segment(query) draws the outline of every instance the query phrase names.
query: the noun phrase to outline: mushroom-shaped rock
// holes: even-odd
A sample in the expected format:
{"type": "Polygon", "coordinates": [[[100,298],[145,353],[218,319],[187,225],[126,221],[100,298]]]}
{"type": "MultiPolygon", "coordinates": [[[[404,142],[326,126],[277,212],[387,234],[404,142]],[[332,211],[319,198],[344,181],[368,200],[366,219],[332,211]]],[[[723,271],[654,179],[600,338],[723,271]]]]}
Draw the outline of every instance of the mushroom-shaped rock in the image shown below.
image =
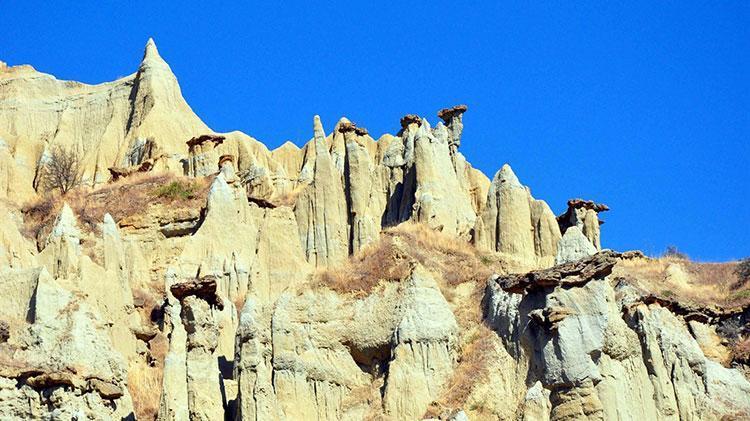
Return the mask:
{"type": "Polygon", "coordinates": [[[451,153],[455,153],[460,146],[461,136],[463,128],[462,117],[463,113],[467,111],[468,107],[462,104],[449,108],[442,109],[438,113],[438,117],[442,119],[448,128],[448,137],[451,153]]]}
{"type": "Polygon", "coordinates": [[[170,291],[174,297],[181,301],[191,296],[195,296],[209,303],[210,305],[219,309],[223,309],[223,303],[221,298],[217,294],[217,283],[215,277],[209,275],[202,278],[174,284],[170,287],[170,291]]]}
{"type": "Polygon", "coordinates": [[[417,115],[413,114],[408,114],[404,116],[403,116],[400,121],[401,127],[405,129],[406,128],[411,124],[415,124],[420,127],[422,123],[422,119],[417,115]]]}
{"type": "Polygon", "coordinates": [[[575,226],[579,227],[587,239],[594,245],[597,250],[601,250],[600,230],[600,226],[603,222],[599,220],[598,214],[610,210],[607,205],[588,200],[578,199],[570,199],[567,204],[568,207],[565,213],[557,217],[561,232],[564,233],[570,227],[575,226]]]}

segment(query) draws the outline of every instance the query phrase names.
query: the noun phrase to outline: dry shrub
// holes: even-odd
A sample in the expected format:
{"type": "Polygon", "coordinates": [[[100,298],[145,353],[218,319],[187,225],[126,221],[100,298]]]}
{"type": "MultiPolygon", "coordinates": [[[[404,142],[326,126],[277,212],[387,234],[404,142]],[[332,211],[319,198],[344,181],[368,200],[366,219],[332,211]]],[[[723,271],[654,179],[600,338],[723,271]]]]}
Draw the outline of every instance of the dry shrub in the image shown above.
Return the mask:
{"type": "Polygon", "coordinates": [[[732,357],[732,361],[747,365],[750,365],[750,336],[747,336],[736,341],[730,348],[731,355],[732,357]]]}
{"type": "Polygon", "coordinates": [[[406,255],[397,247],[393,236],[384,235],[376,242],[366,247],[357,253],[341,266],[331,269],[325,269],[317,272],[317,280],[319,284],[340,293],[352,293],[363,295],[370,293],[381,280],[397,280],[406,277],[409,273],[411,266],[410,261],[406,255]]]}
{"type": "Polygon", "coordinates": [[[67,149],[59,145],[51,147],[46,161],[42,164],[39,174],[39,183],[41,188],[47,191],[57,190],[64,195],[68,192],[81,184],[83,172],[81,162],[82,160],[79,152],[73,149],[67,149]]]}
{"type": "MultiPolygon", "coordinates": [[[[417,262],[440,277],[448,287],[454,287],[465,282],[477,281],[477,285],[483,285],[487,278],[495,271],[501,270],[500,263],[480,254],[472,245],[455,237],[435,231],[422,224],[407,222],[383,231],[379,239],[356,254],[340,267],[320,271],[317,275],[318,283],[338,292],[349,292],[367,295],[382,281],[400,280],[409,275],[413,263],[417,262]]],[[[450,292],[444,289],[444,293],[450,292]]]]}
{"type": "Polygon", "coordinates": [[[129,216],[141,213],[152,204],[168,204],[172,206],[190,208],[200,208],[205,202],[212,177],[195,179],[176,176],[166,173],[138,173],[131,176],[94,189],[80,188],[71,191],[63,197],[59,195],[47,195],[25,205],[22,209],[24,216],[24,234],[40,242],[46,237],[63,205],[66,201],[79,219],[80,227],[84,232],[96,232],[106,213],[110,214],[116,222],[129,216]],[[190,186],[190,195],[183,195],[184,189],[180,189],[177,195],[161,194],[163,187],[175,184],[179,186],[190,186]]]}
{"type": "Polygon", "coordinates": [[[135,366],[131,366],[128,372],[128,389],[131,395],[132,400],[136,417],[140,420],[156,420],[160,402],[160,391],[162,387],[163,368],[150,367],[142,363],[135,366]]]}
{"type": "Polygon", "coordinates": [[[497,357],[497,351],[492,339],[497,335],[481,322],[474,332],[470,341],[463,346],[459,363],[447,384],[444,391],[439,399],[431,405],[425,417],[437,417],[445,413],[449,413],[457,409],[464,407],[476,384],[484,384],[489,378],[490,372],[488,368],[491,361],[497,357]]]}

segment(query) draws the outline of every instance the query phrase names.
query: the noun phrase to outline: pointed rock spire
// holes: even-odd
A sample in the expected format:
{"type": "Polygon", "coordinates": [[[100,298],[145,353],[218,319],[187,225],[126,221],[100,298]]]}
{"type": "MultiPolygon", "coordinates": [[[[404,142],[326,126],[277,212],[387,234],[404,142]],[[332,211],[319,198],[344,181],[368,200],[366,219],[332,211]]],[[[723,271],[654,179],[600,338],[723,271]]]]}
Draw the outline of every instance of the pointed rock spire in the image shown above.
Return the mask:
{"type": "Polygon", "coordinates": [[[153,38],[149,38],[146,44],[144,51],[143,61],[151,59],[161,59],[157,48],[153,38]]]}
{"type": "Polygon", "coordinates": [[[496,176],[497,183],[501,183],[506,184],[511,187],[523,187],[519,180],[512,169],[510,165],[506,163],[502,167],[498,172],[496,176]]]}
{"type": "Polygon", "coordinates": [[[319,115],[314,115],[314,122],[313,126],[314,134],[315,147],[316,153],[321,151],[320,147],[327,151],[326,136],[319,115]]]}
{"type": "Polygon", "coordinates": [[[119,231],[117,225],[112,216],[108,212],[104,216],[102,225],[101,226],[102,231],[105,236],[111,236],[119,239],[119,231]]]}
{"type": "MultiPolygon", "coordinates": [[[[149,38],[144,50],[143,58],[139,68],[139,72],[159,70],[166,71],[171,75],[172,73],[169,66],[160,55],[155,43],[152,38],[149,38]]],[[[171,78],[174,78],[173,74],[171,78]]]]}
{"type": "Polygon", "coordinates": [[[64,203],[63,207],[55,222],[54,227],[47,241],[49,243],[52,238],[67,237],[80,238],[81,234],[77,226],[77,220],[73,211],[67,203],[64,203]]]}

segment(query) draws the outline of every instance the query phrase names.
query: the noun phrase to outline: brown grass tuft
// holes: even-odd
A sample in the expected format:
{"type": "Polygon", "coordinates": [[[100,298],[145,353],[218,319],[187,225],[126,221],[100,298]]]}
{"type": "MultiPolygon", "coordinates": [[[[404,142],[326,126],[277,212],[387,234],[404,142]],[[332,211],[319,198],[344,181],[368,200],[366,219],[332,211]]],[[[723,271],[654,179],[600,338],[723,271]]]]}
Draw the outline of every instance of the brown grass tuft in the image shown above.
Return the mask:
{"type": "Polygon", "coordinates": [[[140,420],[156,420],[160,402],[160,391],[162,387],[163,368],[150,367],[141,363],[135,366],[131,366],[128,372],[128,389],[131,395],[132,400],[136,417],[140,420]]]}
{"type": "Polygon", "coordinates": [[[493,339],[497,335],[481,322],[473,332],[471,339],[462,348],[460,361],[447,384],[440,398],[429,407],[425,417],[438,417],[464,407],[476,385],[482,384],[488,380],[490,373],[488,368],[491,361],[498,356],[493,339]]]}

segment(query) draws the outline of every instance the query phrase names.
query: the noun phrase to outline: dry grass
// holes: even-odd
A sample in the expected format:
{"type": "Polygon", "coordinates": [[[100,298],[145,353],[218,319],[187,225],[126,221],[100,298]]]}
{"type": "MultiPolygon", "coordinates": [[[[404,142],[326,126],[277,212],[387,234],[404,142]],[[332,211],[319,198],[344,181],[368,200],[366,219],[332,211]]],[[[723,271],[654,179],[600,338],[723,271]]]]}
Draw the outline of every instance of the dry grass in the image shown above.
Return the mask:
{"type": "Polygon", "coordinates": [[[128,371],[128,389],[131,395],[137,420],[155,420],[158,414],[164,369],[164,360],[168,351],[169,346],[168,339],[163,333],[159,332],[148,344],[152,363],[141,361],[131,365],[128,371]]]}
{"type": "Polygon", "coordinates": [[[301,185],[288,192],[284,193],[272,198],[272,202],[277,206],[281,206],[294,207],[298,198],[301,193],[308,185],[301,185]]]}
{"type": "Polygon", "coordinates": [[[159,203],[173,206],[194,208],[203,206],[211,183],[210,177],[195,179],[176,176],[164,173],[139,173],[127,178],[94,189],[78,188],[63,196],[57,195],[49,195],[31,202],[23,206],[24,220],[24,234],[41,242],[48,234],[64,203],[68,203],[79,219],[80,228],[86,232],[96,232],[106,213],[110,213],[116,222],[130,216],[142,212],[151,205],[159,203]]]}
{"type": "Polygon", "coordinates": [[[160,399],[160,393],[158,393],[162,388],[162,384],[163,368],[150,367],[141,363],[136,366],[131,366],[128,372],[128,387],[133,403],[135,415],[140,420],[155,420],[158,414],[160,399]]]}
{"type": "Polygon", "coordinates": [[[732,358],[732,361],[742,363],[740,364],[750,365],[750,336],[748,336],[738,340],[733,344],[731,345],[730,350],[732,358]]]}
{"type": "Polygon", "coordinates": [[[750,304],[750,284],[739,288],[737,276],[735,272],[736,262],[720,263],[702,263],[668,257],[653,259],[635,259],[622,261],[615,267],[614,274],[633,279],[637,286],[647,291],[684,302],[693,303],[701,305],[714,305],[726,308],[741,306],[750,304]]]}
{"type": "Polygon", "coordinates": [[[494,258],[483,255],[471,245],[452,236],[437,232],[422,224],[410,223],[403,223],[397,226],[384,230],[379,240],[354,255],[342,266],[318,272],[317,279],[319,284],[341,293],[353,293],[359,295],[367,295],[382,281],[392,281],[402,279],[409,275],[413,263],[417,262],[440,277],[444,284],[449,287],[455,287],[463,283],[475,281],[483,286],[487,278],[494,272],[503,271],[502,264],[494,258]]]}
{"type": "Polygon", "coordinates": [[[440,398],[429,407],[425,417],[437,417],[441,415],[463,407],[477,384],[483,384],[488,380],[490,373],[488,367],[491,360],[497,357],[497,351],[493,343],[493,337],[497,335],[481,322],[474,332],[470,341],[463,346],[459,363],[447,384],[440,398]]]}

